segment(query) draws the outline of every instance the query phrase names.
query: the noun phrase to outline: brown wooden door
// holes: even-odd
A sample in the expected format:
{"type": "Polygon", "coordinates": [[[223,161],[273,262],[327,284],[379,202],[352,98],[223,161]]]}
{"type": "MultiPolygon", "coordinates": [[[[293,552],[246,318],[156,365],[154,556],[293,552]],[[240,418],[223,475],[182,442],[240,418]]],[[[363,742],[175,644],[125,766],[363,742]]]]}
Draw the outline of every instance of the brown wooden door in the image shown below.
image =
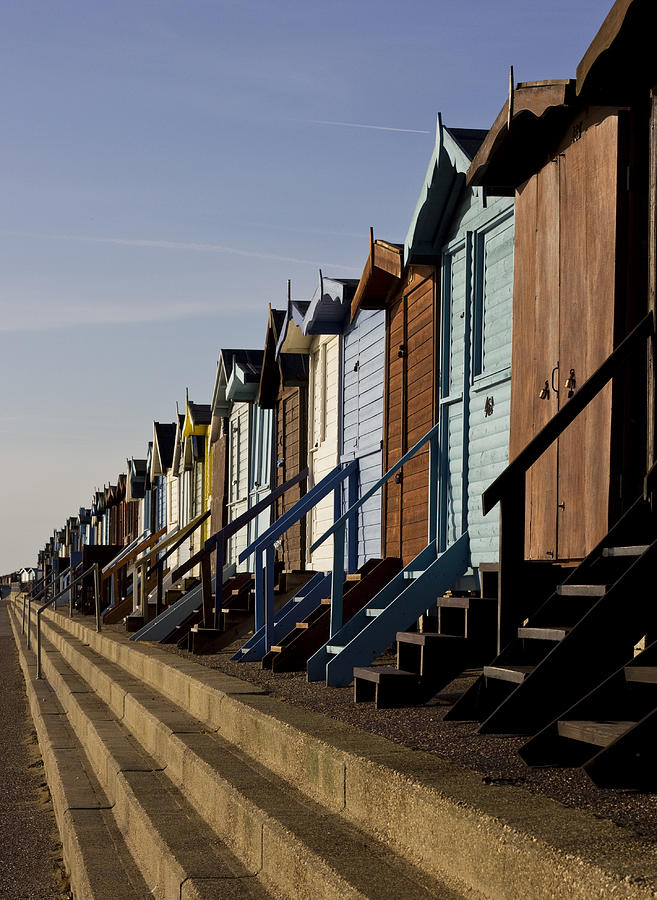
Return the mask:
{"type": "MultiPolygon", "coordinates": [[[[421,269],[412,276],[403,295],[389,307],[387,325],[386,433],[384,463],[386,471],[426,434],[435,422],[435,278],[433,270],[421,269]]],[[[383,528],[384,555],[401,557],[407,564],[426,546],[428,537],[428,505],[429,453],[427,445],[404,467],[399,477],[387,482],[383,528]]]]}
{"type": "MultiPolygon", "coordinates": [[[[276,485],[280,486],[299,472],[306,464],[306,436],[305,391],[302,387],[290,387],[282,390],[277,406],[276,473],[276,485]]],[[[297,570],[305,568],[305,518],[287,530],[282,539],[282,560],[285,570],[297,570]]],[[[286,492],[276,503],[276,513],[278,518],[290,509],[306,491],[302,481],[286,492]]]]}
{"type": "MultiPolygon", "coordinates": [[[[577,390],[612,351],[616,300],[615,271],[619,166],[618,116],[611,115],[577,132],[577,138],[517,191],[514,274],[514,321],[510,453],[512,460],[569,399],[565,382],[573,368],[577,390]]],[[[525,553],[527,559],[558,560],[579,559],[586,555],[608,530],[611,444],[611,388],[607,388],[546,452],[527,473],[525,553]]]]}

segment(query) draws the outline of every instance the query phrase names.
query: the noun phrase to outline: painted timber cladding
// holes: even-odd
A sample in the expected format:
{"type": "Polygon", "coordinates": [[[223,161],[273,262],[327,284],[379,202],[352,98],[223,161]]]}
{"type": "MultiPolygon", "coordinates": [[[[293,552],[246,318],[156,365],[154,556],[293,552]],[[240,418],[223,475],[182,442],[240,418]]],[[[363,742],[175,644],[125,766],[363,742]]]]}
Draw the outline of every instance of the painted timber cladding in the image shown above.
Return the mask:
{"type": "MultiPolygon", "coordinates": [[[[276,486],[282,485],[301,471],[307,464],[307,388],[299,386],[281,387],[277,401],[276,422],[275,462],[276,470],[276,486]]],[[[289,528],[283,536],[280,556],[285,570],[303,570],[305,562],[306,532],[306,523],[304,519],[289,528]]],[[[305,492],[305,484],[301,483],[294,486],[276,501],[276,517],[278,518],[290,509],[305,492]]]]}
{"type": "MultiPolygon", "coordinates": [[[[317,335],[313,340],[310,348],[309,371],[309,396],[308,451],[310,487],[316,484],[336,466],[338,459],[338,416],[340,340],[338,335],[317,335]]],[[[308,517],[308,531],[307,547],[333,524],[334,500],[332,492],[312,508],[308,517]]],[[[328,571],[332,568],[333,542],[331,537],[310,556],[309,562],[312,569],[319,571],[328,571]]]]}
{"type": "MultiPolygon", "coordinates": [[[[341,458],[346,461],[354,458],[359,460],[359,496],[366,492],[382,475],[382,450],[384,406],[385,348],[385,312],[381,310],[360,310],[351,327],[344,333],[342,377],[342,429],[341,458]]],[[[363,505],[358,515],[358,567],[362,566],[368,559],[378,557],[381,552],[381,492],[379,491],[363,505]]],[[[343,510],[346,510],[346,498],[343,494],[343,510]]]]}
{"type": "MultiPolygon", "coordinates": [[[[229,420],[228,494],[228,522],[233,521],[247,511],[249,503],[249,450],[250,404],[245,402],[237,402],[233,404],[229,420]]],[[[241,529],[230,541],[227,561],[238,565],[238,571],[247,571],[247,563],[238,564],[239,553],[247,546],[247,529],[241,529]]]]}
{"type": "Polygon", "coordinates": [[[498,560],[499,516],[494,512],[483,518],[480,495],[508,463],[513,291],[513,204],[507,197],[483,202],[480,188],[468,192],[454,218],[450,239],[444,247],[441,307],[442,324],[440,417],[442,458],[441,462],[439,535],[443,550],[454,542],[468,528],[473,566],[498,560]]]}

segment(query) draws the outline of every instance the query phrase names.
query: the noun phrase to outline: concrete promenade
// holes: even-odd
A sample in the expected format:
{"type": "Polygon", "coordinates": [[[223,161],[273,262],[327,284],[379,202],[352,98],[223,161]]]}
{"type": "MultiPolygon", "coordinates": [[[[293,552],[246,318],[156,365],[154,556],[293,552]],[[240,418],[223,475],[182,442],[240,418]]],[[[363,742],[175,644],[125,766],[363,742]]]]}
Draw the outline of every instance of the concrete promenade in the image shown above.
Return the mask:
{"type": "Polygon", "coordinates": [[[31,900],[47,900],[69,896],[61,867],[62,850],[34,729],[27,705],[24,679],[20,668],[15,644],[9,624],[6,599],[0,605],[0,718],[1,726],[0,752],[2,763],[0,774],[0,864],[2,879],[0,894],[6,900],[25,898],[31,900]]]}

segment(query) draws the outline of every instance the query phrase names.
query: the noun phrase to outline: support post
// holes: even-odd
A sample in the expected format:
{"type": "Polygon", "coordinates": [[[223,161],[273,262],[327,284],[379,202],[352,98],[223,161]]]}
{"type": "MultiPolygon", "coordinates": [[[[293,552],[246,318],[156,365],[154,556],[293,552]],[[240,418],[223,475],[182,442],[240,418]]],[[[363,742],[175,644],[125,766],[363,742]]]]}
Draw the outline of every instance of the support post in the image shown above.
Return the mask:
{"type": "Polygon", "coordinates": [[[428,544],[434,543],[437,539],[438,519],[439,466],[440,460],[438,433],[436,432],[431,437],[429,443],[429,483],[428,506],[428,544]]]}
{"type": "Polygon", "coordinates": [[[213,612],[213,602],[211,586],[211,566],[210,555],[206,554],[200,561],[202,598],[203,608],[203,622],[205,628],[213,627],[215,620],[215,611],[219,608],[216,603],[213,612]]]}
{"type": "Polygon", "coordinates": [[[26,645],[29,650],[31,643],[30,633],[31,613],[31,605],[32,599],[31,595],[28,595],[27,612],[27,630],[26,645]]]}
{"type": "Polygon", "coordinates": [[[264,625],[265,586],[264,582],[263,553],[262,549],[257,549],[255,555],[255,599],[254,622],[254,632],[259,631],[264,625]]]}
{"type": "Polygon", "coordinates": [[[499,556],[498,601],[498,655],[502,649],[516,634],[523,612],[523,592],[527,590],[525,575],[525,560],[524,555],[525,537],[526,474],[523,470],[518,475],[515,484],[510,485],[500,503],[500,533],[499,556]]]}
{"type": "Polygon", "coordinates": [[[331,595],[330,624],[330,636],[331,638],[342,628],[343,604],[343,588],[345,575],[344,566],[345,534],[345,525],[344,523],[334,532],[333,568],[332,572],[331,595]]]}
{"type": "Polygon", "coordinates": [[[93,572],[94,592],[96,615],[96,630],[99,634],[101,630],[101,616],[100,593],[100,575],[99,564],[95,562],[93,572]]]}
{"type": "Polygon", "coordinates": [[[156,601],[156,617],[159,616],[162,611],[163,597],[163,560],[157,560],[157,578],[156,601]]]}
{"type": "Polygon", "coordinates": [[[216,543],[216,562],[214,616],[214,628],[218,630],[219,626],[219,622],[220,608],[223,601],[223,573],[225,554],[225,542],[223,537],[219,537],[216,543]]]}
{"type": "MultiPolygon", "coordinates": [[[[358,565],[358,510],[356,510],[353,515],[349,517],[347,527],[347,540],[348,544],[347,563],[347,570],[349,574],[356,572],[358,565]]],[[[357,467],[348,477],[347,492],[348,503],[346,508],[350,509],[358,500],[358,488],[359,472],[357,467]]]]}
{"type": "Polygon", "coordinates": [[[274,586],[275,570],[274,547],[272,543],[266,547],[265,566],[265,607],[264,611],[265,625],[265,649],[268,653],[273,642],[274,620],[274,586]]]}

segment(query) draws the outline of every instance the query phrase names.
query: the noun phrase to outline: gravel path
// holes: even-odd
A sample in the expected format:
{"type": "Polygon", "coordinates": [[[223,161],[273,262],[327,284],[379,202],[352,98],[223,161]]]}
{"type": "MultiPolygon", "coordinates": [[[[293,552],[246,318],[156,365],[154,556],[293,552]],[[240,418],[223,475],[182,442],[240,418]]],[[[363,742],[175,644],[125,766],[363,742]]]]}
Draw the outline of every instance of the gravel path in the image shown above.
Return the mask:
{"type": "Polygon", "coordinates": [[[70,895],[63,871],[62,850],[49,792],[45,780],[42,760],[28,707],[23,677],[8,619],[7,604],[5,600],[0,602],[0,720],[2,724],[0,784],[0,869],[2,873],[1,897],[7,900],[62,900],[70,895]]]}

